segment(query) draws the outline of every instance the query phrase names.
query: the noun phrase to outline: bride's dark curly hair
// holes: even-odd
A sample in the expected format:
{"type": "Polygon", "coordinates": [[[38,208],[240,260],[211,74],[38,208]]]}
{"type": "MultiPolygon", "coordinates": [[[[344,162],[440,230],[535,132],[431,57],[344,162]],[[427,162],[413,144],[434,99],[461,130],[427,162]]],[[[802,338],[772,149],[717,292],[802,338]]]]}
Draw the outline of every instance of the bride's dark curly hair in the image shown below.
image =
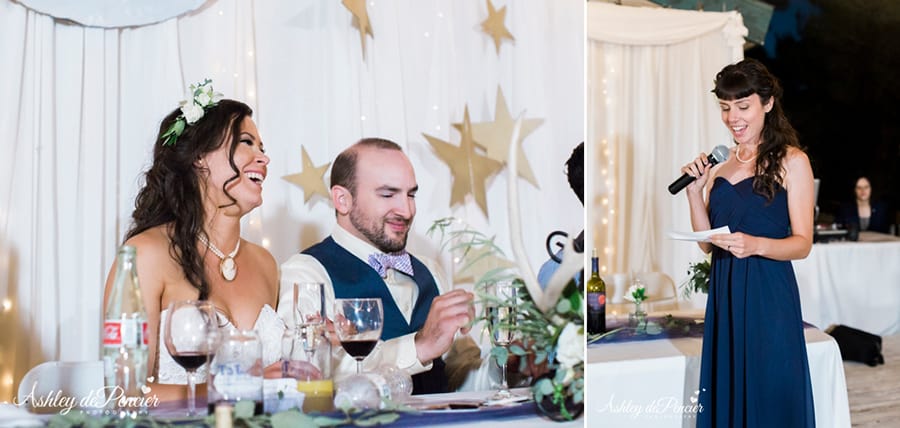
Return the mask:
{"type": "Polygon", "coordinates": [[[764,65],[755,59],[748,58],[724,68],[716,75],[714,93],[720,99],[734,101],[757,93],[763,106],[774,98],[773,108],[765,115],[761,142],[758,149],[755,165],[755,177],[753,181],[753,190],[771,201],[777,191],[777,186],[782,185],[783,161],[789,147],[795,147],[802,150],[797,132],[788,121],[781,106],[782,89],[776,77],[772,75],[764,65]]]}
{"type": "Polygon", "coordinates": [[[224,99],[206,110],[204,116],[192,125],[186,126],[174,145],[164,146],[161,137],[182,113],[178,108],[166,116],[161,123],[154,148],[153,163],[144,176],[144,185],[136,197],[132,226],[126,235],[126,240],[144,231],[164,224],[170,240],[170,255],[181,267],[186,279],[199,290],[201,300],[207,299],[209,292],[209,285],[205,273],[204,256],[198,249],[198,236],[202,233],[206,218],[203,205],[202,188],[206,179],[202,173],[206,166],[199,166],[198,160],[204,155],[217,149],[226,143],[224,138],[229,137],[229,163],[235,174],[223,184],[222,190],[232,203],[224,206],[234,205],[236,201],[226,190],[227,184],[239,178],[239,170],[234,163],[233,157],[240,140],[240,127],[244,118],[252,116],[252,108],[238,101],[224,99]]]}

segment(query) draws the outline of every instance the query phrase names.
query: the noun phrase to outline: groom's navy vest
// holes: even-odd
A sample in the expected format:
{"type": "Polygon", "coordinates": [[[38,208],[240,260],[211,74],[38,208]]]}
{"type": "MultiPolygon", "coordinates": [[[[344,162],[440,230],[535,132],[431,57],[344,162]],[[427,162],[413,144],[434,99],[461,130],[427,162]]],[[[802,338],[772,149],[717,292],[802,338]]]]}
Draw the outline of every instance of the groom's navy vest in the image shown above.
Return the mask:
{"type": "MultiPolygon", "coordinates": [[[[418,288],[418,297],[408,323],[398,307],[384,281],[372,267],[336,243],[331,236],[321,242],[303,251],[303,253],[314,257],[323,265],[331,279],[336,298],[381,298],[384,315],[384,324],[381,339],[386,340],[417,332],[423,327],[433,299],[439,295],[433,276],[421,261],[410,255],[414,274],[413,278],[418,288]]],[[[435,359],[431,370],[413,376],[413,394],[440,393],[448,390],[443,361],[440,357],[435,359]]]]}

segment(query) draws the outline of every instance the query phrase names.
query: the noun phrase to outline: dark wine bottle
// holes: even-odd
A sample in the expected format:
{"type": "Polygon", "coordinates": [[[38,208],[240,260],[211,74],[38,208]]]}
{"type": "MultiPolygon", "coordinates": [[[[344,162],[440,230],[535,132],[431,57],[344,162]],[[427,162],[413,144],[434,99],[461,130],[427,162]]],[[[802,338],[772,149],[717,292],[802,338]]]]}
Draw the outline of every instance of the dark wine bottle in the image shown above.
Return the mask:
{"type": "Polygon", "coordinates": [[[596,334],[605,332],[606,328],[605,310],[606,298],[606,287],[604,282],[600,276],[598,267],[599,263],[596,249],[593,249],[591,262],[592,266],[591,276],[587,284],[587,326],[588,334],[596,334]]]}

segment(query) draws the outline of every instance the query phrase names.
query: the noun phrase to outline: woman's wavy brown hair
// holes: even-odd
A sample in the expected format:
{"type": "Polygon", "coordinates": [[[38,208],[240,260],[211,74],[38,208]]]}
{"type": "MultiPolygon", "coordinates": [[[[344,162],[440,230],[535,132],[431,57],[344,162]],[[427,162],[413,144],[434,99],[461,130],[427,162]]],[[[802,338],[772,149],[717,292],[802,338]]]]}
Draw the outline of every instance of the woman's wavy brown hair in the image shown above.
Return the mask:
{"type": "Polygon", "coordinates": [[[133,224],[126,236],[126,240],[144,231],[164,224],[170,239],[170,255],[181,267],[186,279],[199,291],[199,300],[207,299],[209,292],[209,284],[205,274],[204,256],[198,249],[198,236],[202,233],[206,218],[203,206],[202,188],[205,181],[203,170],[196,162],[204,155],[217,149],[226,143],[225,138],[229,137],[229,163],[235,174],[222,185],[223,192],[232,202],[227,207],[237,202],[226,190],[226,186],[241,176],[233,158],[235,150],[240,141],[240,128],[243,118],[253,116],[250,107],[238,101],[224,99],[206,110],[204,116],[192,125],[186,126],[174,145],[163,146],[161,137],[182,113],[178,108],[166,116],[161,123],[154,148],[153,163],[144,176],[144,185],[137,195],[132,216],[133,224]]]}
{"type": "Polygon", "coordinates": [[[721,100],[734,100],[747,97],[755,93],[759,96],[763,105],[774,99],[773,108],[765,115],[761,141],[758,151],[755,166],[755,177],[753,181],[753,191],[772,201],[777,191],[777,186],[783,185],[782,174],[784,172],[783,161],[789,147],[795,147],[802,150],[797,132],[788,121],[781,106],[782,89],[778,81],[763,64],[756,60],[748,58],[724,68],[716,75],[714,93],[721,100]]]}

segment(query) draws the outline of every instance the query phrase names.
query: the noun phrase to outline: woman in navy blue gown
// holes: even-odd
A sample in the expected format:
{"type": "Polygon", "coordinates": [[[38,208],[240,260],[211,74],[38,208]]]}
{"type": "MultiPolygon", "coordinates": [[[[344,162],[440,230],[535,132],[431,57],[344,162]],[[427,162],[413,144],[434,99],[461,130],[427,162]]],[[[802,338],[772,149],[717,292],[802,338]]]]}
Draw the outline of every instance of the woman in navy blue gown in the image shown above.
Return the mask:
{"type": "Polygon", "coordinates": [[[698,427],[779,427],[802,428],[815,426],[813,402],[798,290],[791,260],[805,258],[810,251],[813,238],[814,184],[809,159],[799,145],[797,134],[785,117],[780,105],[781,88],[775,77],[757,60],[748,59],[726,67],[717,74],[713,91],[718,99],[724,124],[728,127],[736,144],[727,160],[713,167],[704,153],[681,170],[698,178],[687,187],[693,230],[698,231],[727,226],[732,233],[713,235],[710,243],[699,243],[704,252],[713,252],[704,334],[700,386],[698,427]]]}

